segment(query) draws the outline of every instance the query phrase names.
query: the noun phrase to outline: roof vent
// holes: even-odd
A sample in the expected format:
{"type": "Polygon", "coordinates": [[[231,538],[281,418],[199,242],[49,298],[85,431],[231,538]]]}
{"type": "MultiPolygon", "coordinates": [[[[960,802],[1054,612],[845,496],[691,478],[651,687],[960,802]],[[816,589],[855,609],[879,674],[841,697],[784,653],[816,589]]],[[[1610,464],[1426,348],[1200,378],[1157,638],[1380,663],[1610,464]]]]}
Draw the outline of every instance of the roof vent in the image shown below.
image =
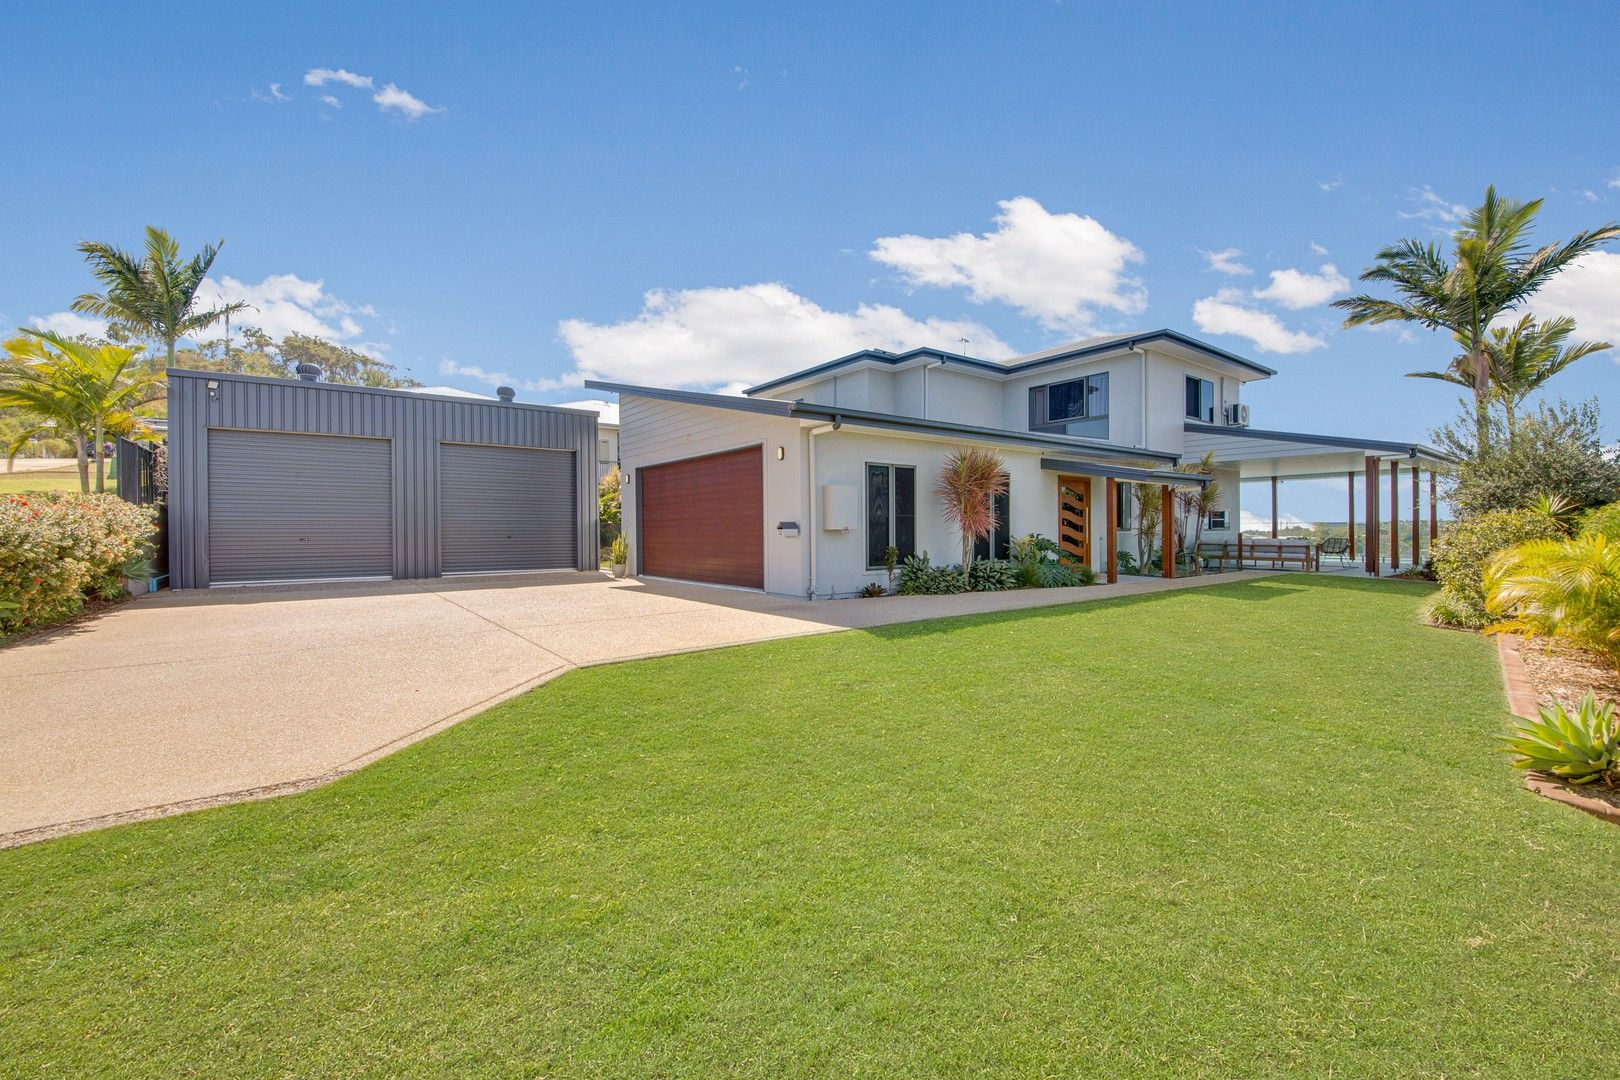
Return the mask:
{"type": "Polygon", "coordinates": [[[501,386],[496,389],[497,397],[503,402],[512,402],[515,397],[515,392],[513,388],[508,386],[501,386]]]}
{"type": "Polygon", "coordinates": [[[312,382],[318,381],[322,370],[317,365],[310,363],[301,363],[296,366],[295,371],[297,376],[301,381],[312,382]]]}

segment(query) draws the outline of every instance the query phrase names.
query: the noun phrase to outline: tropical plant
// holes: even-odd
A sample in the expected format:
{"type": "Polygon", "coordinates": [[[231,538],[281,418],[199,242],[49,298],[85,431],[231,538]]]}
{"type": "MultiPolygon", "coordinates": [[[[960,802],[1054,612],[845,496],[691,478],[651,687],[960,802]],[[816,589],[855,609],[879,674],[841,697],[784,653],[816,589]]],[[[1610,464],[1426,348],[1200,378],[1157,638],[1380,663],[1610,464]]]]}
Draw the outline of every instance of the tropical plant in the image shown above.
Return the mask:
{"type": "Polygon", "coordinates": [[[617,566],[627,565],[629,560],[629,548],[626,538],[621,534],[614,537],[609,548],[609,557],[610,565],[617,566]]]}
{"type": "Polygon", "coordinates": [[[965,447],[951,450],[942,463],[933,489],[944,519],[960,532],[963,548],[961,571],[965,581],[970,571],[975,541],[990,536],[997,524],[994,508],[995,497],[1007,491],[1008,481],[1004,463],[999,455],[981,448],[965,447]]]}
{"type": "Polygon", "coordinates": [[[110,244],[86,241],[78,245],[94,277],[104,286],[104,293],[84,293],[71,303],[74,311],[97,316],[130,335],[160,342],[166,347],[168,366],[174,366],[176,343],[249,306],[242,301],[198,311],[198,294],[223,243],[206,246],[188,261],[181,263],[177,243],[166,231],[149,225],[145,230],[144,254],[139,258],[110,244]]]}
{"type": "Polygon", "coordinates": [[[1095,582],[1095,573],[1088,568],[1067,560],[1040,563],[1040,588],[1055,588],[1089,586],[1095,582]]]}
{"type": "Polygon", "coordinates": [[[1487,565],[1483,583],[1486,611],[1500,620],[1489,630],[1555,637],[1598,653],[1620,669],[1620,544],[1598,533],[1584,533],[1575,537],[1529,541],[1501,552],[1487,565]]]}
{"type": "Polygon", "coordinates": [[[881,583],[875,582],[870,582],[859,591],[858,595],[863,598],[877,598],[887,595],[887,591],[881,583]]]}
{"type": "Polygon", "coordinates": [[[619,466],[615,465],[598,480],[599,542],[599,546],[607,546],[620,534],[622,517],[621,494],[622,480],[619,466]]]}
{"type": "Polygon", "coordinates": [[[1532,511],[1520,509],[1494,511],[1457,521],[1441,535],[1434,548],[1434,568],[1442,588],[1425,603],[1424,615],[1429,621],[1443,625],[1478,629],[1490,623],[1492,618],[1486,607],[1484,576],[1487,566],[1498,551],[1532,540],[1560,539],[1564,533],[1554,520],[1532,511]]]}
{"type": "Polygon", "coordinates": [[[1138,563],[1134,557],[1128,552],[1119,549],[1116,553],[1116,561],[1119,574],[1128,575],[1136,575],[1139,571],[1138,563]]]}
{"type": "Polygon", "coordinates": [[[1162,493],[1159,485],[1144,483],[1132,484],[1134,489],[1131,501],[1134,510],[1133,517],[1137,549],[1136,561],[1140,567],[1147,567],[1156,552],[1162,523],[1162,493]]]}
{"type": "Polygon", "coordinates": [[[1620,501],[1590,510],[1580,518],[1578,524],[1578,531],[1584,534],[1592,534],[1601,535],[1613,542],[1620,543],[1620,501]]]}
{"type": "Polygon", "coordinates": [[[1515,755],[1514,767],[1524,770],[1547,773],[1574,785],[1589,784],[1600,780],[1611,787],[1620,776],[1620,718],[1612,701],[1599,706],[1592,691],[1587,691],[1572,717],[1561,703],[1540,706],[1538,719],[1522,721],[1504,738],[1504,751],[1515,755]]]}
{"type": "Polygon", "coordinates": [[[1565,495],[1541,493],[1532,500],[1527,508],[1534,512],[1551,518],[1566,532],[1570,532],[1576,520],[1585,508],[1565,495]]]}
{"type": "MultiPolygon", "coordinates": [[[[1543,387],[1552,377],[1582,358],[1612,348],[1608,342],[1567,343],[1575,328],[1575,321],[1567,316],[1539,322],[1531,315],[1525,315],[1514,325],[1491,327],[1485,346],[1492,397],[1503,406],[1509,432],[1514,428],[1517,410],[1527,396],[1543,387]]],[[[1409,377],[1437,379],[1473,389],[1472,361],[1467,351],[1457,356],[1444,371],[1409,372],[1409,377]]],[[[1467,342],[1459,338],[1459,343],[1467,347],[1467,342]]]]}
{"type": "Polygon", "coordinates": [[[1466,376],[1472,388],[1477,439],[1482,446],[1489,441],[1488,412],[1492,394],[1490,344],[1492,323],[1530,297],[1570,263],[1620,235],[1620,222],[1577,233],[1566,241],[1531,249],[1528,239],[1543,200],[1523,202],[1498,196],[1493,186],[1487,188],[1483,203],[1465,217],[1453,235],[1449,259],[1435,243],[1408,238],[1377,252],[1375,264],[1360,275],[1362,281],[1388,284],[1396,291],[1395,300],[1360,293],[1333,303],[1346,313],[1345,327],[1394,322],[1414,322],[1431,329],[1448,329],[1464,347],[1464,358],[1457,362],[1459,372],[1466,376]]]}
{"type": "Polygon", "coordinates": [[[898,548],[892,544],[885,547],[884,564],[888,582],[892,587],[898,569],[899,561],[899,555],[898,548]]]}
{"type": "Polygon", "coordinates": [[[162,396],[163,375],[130,370],[141,346],[92,345],[62,337],[54,332],[25,330],[22,336],[6,342],[0,364],[0,405],[22,408],[38,418],[38,425],[13,441],[7,452],[14,457],[28,437],[47,427],[46,421],[54,421],[57,429],[69,432],[74,440],[82,490],[89,491],[87,446],[96,448],[96,491],[105,491],[105,456],[99,452],[108,432],[126,433],[135,426],[134,408],[162,396]]]}
{"type": "Polygon", "coordinates": [[[972,565],[968,575],[971,590],[980,592],[1011,590],[1019,587],[1020,581],[1016,563],[1010,560],[990,559],[977,559],[972,565]]]}
{"type": "MultiPolygon", "coordinates": [[[[1214,479],[1215,459],[1213,451],[1207,451],[1199,461],[1177,465],[1178,471],[1209,477],[1203,485],[1179,488],[1175,495],[1175,504],[1179,512],[1177,532],[1180,550],[1196,553],[1201,542],[1203,526],[1209,514],[1220,506],[1224,494],[1219,481],[1214,479]],[[1186,542],[1185,529],[1190,525],[1192,531],[1191,544],[1186,542]]],[[[1202,561],[1195,557],[1189,560],[1195,574],[1202,574],[1202,561]]]]}
{"type": "Polygon", "coordinates": [[[964,575],[958,567],[933,566],[927,551],[907,557],[900,566],[898,592],[903,595],[945,595],[965,591],[964,575]]]}
{"type": "Polygon", "coordinates": [[[1444,477],[1444,496],[1461,518],[1492,510],[1524,508],[1540,495],[1560,496],[1584,508],[1620,500],[1620,459],[1604,446],[1598,403],[1594,400],[1571,405],[1563,402],[1541,404],[1516,418],[1511,430],[1500,416],[1492,415],[1488,441],[1478,442],[1470,416],[1433,431],[1433,444],[1458,462],[1444,477]]]}

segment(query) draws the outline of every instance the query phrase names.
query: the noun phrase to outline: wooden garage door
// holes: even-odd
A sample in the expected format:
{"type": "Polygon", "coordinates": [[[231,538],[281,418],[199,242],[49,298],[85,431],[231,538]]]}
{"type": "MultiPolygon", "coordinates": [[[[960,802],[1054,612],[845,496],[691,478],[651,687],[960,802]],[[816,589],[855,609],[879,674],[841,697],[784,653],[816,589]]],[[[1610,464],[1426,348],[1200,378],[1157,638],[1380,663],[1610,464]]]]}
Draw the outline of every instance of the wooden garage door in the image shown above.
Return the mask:
{"type": "Polygon", "coordinates": [[[649,575],[756,588],[764,588],[763,453],[759,447],[681,461],[639,469],[640,572],[649,575]]]}
{"type": "Polygon", "coordinates": [[[383,439],[210,429],[207,444],[209,581],[215,584],[382,577],[393,573],[393,530],[390,441],[383,439]]]}

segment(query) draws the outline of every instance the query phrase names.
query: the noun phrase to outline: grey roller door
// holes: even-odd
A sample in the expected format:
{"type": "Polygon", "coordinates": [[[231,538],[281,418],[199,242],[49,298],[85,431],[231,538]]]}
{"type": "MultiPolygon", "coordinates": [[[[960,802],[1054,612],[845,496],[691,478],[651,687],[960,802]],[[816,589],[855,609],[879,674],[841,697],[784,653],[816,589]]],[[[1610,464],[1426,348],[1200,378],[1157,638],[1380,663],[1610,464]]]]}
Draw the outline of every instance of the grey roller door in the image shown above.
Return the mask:
{"type": "Polygon", "coordinates": [[[578,568],[575,452],[445,443],[440,449],[440,540],[441,574],[578,568]]]}
{"type": "Polygon", "coordinates": [[[388,440],[300,434],[211,430],[208,434],[208,503],[209,581],[214,584],[363,577],[391,577],[393,572],[391,448],[388,440]]]}

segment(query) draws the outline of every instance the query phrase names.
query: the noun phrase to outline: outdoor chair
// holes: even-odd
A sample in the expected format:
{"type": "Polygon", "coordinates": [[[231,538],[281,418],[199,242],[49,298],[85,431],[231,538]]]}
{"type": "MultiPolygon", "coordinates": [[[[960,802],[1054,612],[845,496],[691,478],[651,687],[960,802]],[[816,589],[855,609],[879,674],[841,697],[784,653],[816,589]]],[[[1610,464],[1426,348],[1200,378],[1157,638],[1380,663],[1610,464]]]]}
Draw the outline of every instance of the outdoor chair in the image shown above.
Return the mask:
{"type": "Polygon", "coordinates": [[[1318,549],[1318,559],[1322,556],[1329,556],[1338,558],[1345,565],[1350,565],[1348,556],[1349,546],[1348,538],[1342,537],[1329,537],[1320,542],[1318,549]]]}

